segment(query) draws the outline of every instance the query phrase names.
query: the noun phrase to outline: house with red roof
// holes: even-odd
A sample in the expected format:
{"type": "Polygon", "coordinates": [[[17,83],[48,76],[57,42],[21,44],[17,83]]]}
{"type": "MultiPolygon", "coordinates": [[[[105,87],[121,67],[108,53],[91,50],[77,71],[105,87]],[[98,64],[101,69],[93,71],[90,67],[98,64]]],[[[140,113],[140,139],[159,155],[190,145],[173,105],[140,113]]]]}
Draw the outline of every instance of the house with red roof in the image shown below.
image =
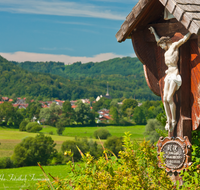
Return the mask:
{"type": "Polygon", "coordinates": [[[9,101],[9,98],[7,97],[2,97],[2,100],[5,101],[9,101]]]}
{"type": "Polygon", "coordinates": [[[108,122],[113,119],[111,117],[109,114],[109,110],[104,108],[105,109],[102,109],[98,111],[99,115],[99,117],[97,121],[97,123],[102,122],[110,123],[108,122]]]}

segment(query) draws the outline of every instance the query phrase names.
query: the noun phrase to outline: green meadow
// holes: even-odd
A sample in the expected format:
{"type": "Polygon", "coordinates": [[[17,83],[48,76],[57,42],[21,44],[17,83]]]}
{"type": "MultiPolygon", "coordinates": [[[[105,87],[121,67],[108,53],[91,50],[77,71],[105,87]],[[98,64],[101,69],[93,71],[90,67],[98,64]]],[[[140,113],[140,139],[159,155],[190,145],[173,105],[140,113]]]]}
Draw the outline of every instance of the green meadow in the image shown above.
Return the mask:
{"type": "MultiPolygon", "coordinates": [[[[26,190],[24,189],[35,190],[36,188],[36,184],[37,182],[45,179],[44,175],[43,175],[42,171],[39,166],[32,166],[30,167],[26,167],[7,169],[1,169],[0,172],[0,190],[17,190],[21,189],[26,190]]],[[[51,181],[53,179],[47,174],[49,173],[54,177],[59,177],[63,178],[67,175],[65,174],[70,171],[70,166],[66,165],[59,165],[55,166],[43,166],[43,168],[51,181]]]]}
{"type": "MultiPolygon", "coordinates": [[[[87,137],[88,139],[92,139],[98,142],[99,140],[94,139],[93,135],[94,131],[100,128],[106,128],[110,132],[112,136],[116,136],[119,137],[124,135],[124,132],[129,132],[133,135],[131,136],[132,140],[140,141],[144,139],[144,135],[143,134],[145,130],[145,126],[141,125],[137,125],[135,126],[118,126],[96,127],[67,127],[61,136],[56,135],[56,128],[49,126],[44,126],[41,132],[52,137],[52,138],[56,143],[56,150],[60,151],[62,143],[67,140],[72,140],[76,137],[81,138],[87,137]],[[49,132],[53,132],[53,136],[49,134],[49,132]]],[[[35,184],[40,180],[45,179],[41,170],[37,165],[33,167],[26,167],[7,169],[0,169],[0,190],[15,190],[24,189],[35,190],[36,188],[35,184]]],[[[15,145],[19,143],[25,138],[29,136],[35,137],[38,133],[32,133],[22,132],[17,129],[12,129],[0,127],[0,157],[8,157],[12,156],[15,145]]],[[[70,167],[66,165],[58,165],[56,166],[45,166],[43,167],[46,173],[50,173],[52,176],[56,177],[56,176],[64,178],[66,174],[70,169],[70,167]]]]}
{"type": "MultiPolygon", "coordinates": [[[[146,125],[136,125],[134,126],[115,126],[97,127],[66,127],[64,133],[63,131],[63,136],[72,137],[81,137],[79,138],[85,137],[90,138],[94,138],[93,135],[94,131],[95,131],[100,128],[105,128],[110,132],[112,136],[115,136],[120,137],[124,135],[124,132],[128,132],[128,131],[132,134],[132,138],[138,140],[142,140],[144,137],[143,132],[144,134],[145,126],[146,125]]],[[[52,131],[54,135],[55,133],[56,135],[56,128],[54,127],[49,126],[45,126],[41,132],[48,133],[52,131]]]]}
{"type": "MultiPolygon", "coordinates": [[[[56,127],[46,126],[40,131],[44,133],[49,136],[49,132],[53,132],[54,135],[50,135],[57,145],[56,144],[56,148],[59,152],[63,142],[67,140],[73,140],[75,137],[82,138],[86,137],[90,139],[95,137],[93,137],[93,135],[94,131],[102,127],[67,127],[63,133],[63,135],[61,136],[56,135],[56,127]]],[[[22,132],[17,129],[12,129],[0,127],[0,157],[8,157],[12,156],[15,145],[19,143],[25,138],[31,136],[33,137],[37,135],[37,133],[32,133],[22,132]]],[[[143,140],[144,137],[143,134],[145,130],[145,126],[143,125],[137,125],[135,126],[111,126],[103,127],[107,129],[108,129],[112,136],[116,136],[119,137],[124,135],[124,132],[128,132],[129,131],[132,135],[132,139],[139,141],[143,140]]],[[[97,139],[92,139],[95,140],[97,139]]]]}

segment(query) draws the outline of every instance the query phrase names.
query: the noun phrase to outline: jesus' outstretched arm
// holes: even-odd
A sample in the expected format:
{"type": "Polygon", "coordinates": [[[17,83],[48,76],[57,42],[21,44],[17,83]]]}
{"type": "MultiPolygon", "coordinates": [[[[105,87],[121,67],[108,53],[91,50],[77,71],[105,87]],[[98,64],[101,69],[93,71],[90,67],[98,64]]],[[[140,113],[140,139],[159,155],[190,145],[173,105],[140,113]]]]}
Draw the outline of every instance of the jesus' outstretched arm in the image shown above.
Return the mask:
{"type": "Polygon", "coordinates": [[[188,33],[181,39],[177,42],[174,42],[175,47],[178,48],[188,40],[192,34],[190,32],[188,33]]]}
{"type": "Polygon", "coordinates": [[[155,30],[152,26],[150,27],[149,28],[150,31],[153,35],[154,33],[154,35],[156,42],[158,42],[160,38],[155,31],[155,30]]]}

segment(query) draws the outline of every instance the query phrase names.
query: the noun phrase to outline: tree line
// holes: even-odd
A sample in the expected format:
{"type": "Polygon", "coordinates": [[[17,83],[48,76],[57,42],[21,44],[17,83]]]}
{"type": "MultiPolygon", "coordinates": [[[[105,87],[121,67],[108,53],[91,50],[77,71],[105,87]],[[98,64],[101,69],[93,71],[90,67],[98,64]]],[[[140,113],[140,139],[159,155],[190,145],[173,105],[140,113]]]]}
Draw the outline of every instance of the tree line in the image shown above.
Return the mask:
{"type": "Polygon", "coordinates": [[[104,97],[99,100],[100,101],[93,102],[94,98],[90,98],[90,104],[86,104],[79,100],[76,103],[76,107],[74,110],[72,107],[70,101],[67,100],[64,102],[62,107],[53,102],[50,107],[42,108],[42,104],[38,101],[30,102],[26,109],[20,109],[17,107],[13,107],[12,103],[6,102],[0,104],[0,125],[9,127],[14,128],[18,128],[23,131],[35,132],[36,129],[41,129],[36,125],[32,130],[29,126],[27,130],[27,124],[30,122],[39,120],[42,124],[47,125],[53,126],[57,128],[57,134],[61,135],[66,126],[79,125],[85,126],[86,125],[96,125],[97,120],[99,117],[98,111],[102,109],[107,109],[110,111],[109,114],[111,118],[107,123],[107,121],[103,122],[106,124],[121,125],[132,125],[136,124],[141,125],[145,125],[149,119],[152,119],[164,114],[161,101],[147,101],[140,103],[134,99],[108,99],[104,97]]]}
{"type": "Polygon", "coordinates": [[[82,64],[78,62],[71,65],[64,65],[64,63],[56,62],[25,62],[21,63],[13,62],[12,63],[0,57],[0,68],[1,72],[0,81],[1,94],[6,96],[29,97],[37,100],[56,98],[62,100],[74,100],[82,98],[97,97],[97,96],[106,94],[107,82],[109,86],[109,93],[112,98],[119,98],[123,97],[128,98],[135,98],[141,100],[160,100],[160,97],[158,97],[151,92],[146,83],[143,71],[142,65],[137,58],[117,58],[98,63],[90,63],[82,64]]]}

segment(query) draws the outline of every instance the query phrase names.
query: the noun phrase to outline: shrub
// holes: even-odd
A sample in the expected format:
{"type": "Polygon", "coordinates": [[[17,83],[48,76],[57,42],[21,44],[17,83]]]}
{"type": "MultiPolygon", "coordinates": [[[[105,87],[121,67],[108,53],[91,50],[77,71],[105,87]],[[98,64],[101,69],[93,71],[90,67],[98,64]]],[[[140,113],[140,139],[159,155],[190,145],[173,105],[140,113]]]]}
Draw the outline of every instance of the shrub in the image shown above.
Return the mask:
{"type": "MultiPolygon", "coordinates": [[[[77,148],[77,146],[83,150],[84,153],[85,151],[84,145],[80,142],[71,140],[66,140],[68,141],[63,142],[61,148],[61,149],[64,155],[64,152],[69,151],[71,151],[73,153],[73,157],[74,161],[76,161],[80,160],[81,156],[77,148]]],[[[68,159],[70,159],[69,157],[68,159]]]]}
{"type": "Polygon", "coordinates": [[[96,141],[94,141],[90,140],[88,143],[89,147],[89,151],[87,151],[91,153],[90,154],[95,158],[100,158],[98,157],[102,156],[103,150],[101,145],[98,145],[96,141]]]}
{"type": "Polygon", "coordinates": [[[105,129],[101,128],[103,129],[99,129],[95,131],[94,132],[94,136],[97,140],[99,138],[102,139],[106,139],[110,136],[111,136],[110,132],[106,129],[105,129]]]}
{"type": "Polygon", "coordinates": [[[8,168],[13,168],[14,166],[13,161],[9,158],[11,157],[4,157],[0,158],[0,167],[1,169],[8,168]]]}
{"type": "Polygon", "coordinates": [[[29,122],[29,121],[25,119],[26,120],[24,120],[20,123],[19,130],[20,131],[26,131],[26,126],[29,122]]]}
{"type": "Polygon", "coordinates": [[[54,142],[50,136],[44,136],[43,134],[39,134],[35,136],[37,137],[28,137],[22,140],[22,142],[16,145],[14,149],[14,153],[12,156],[13,163],[17,165],[15,166],[30,166],[37,165],[37,162],[39,162],[44,165],[47,164],[48,160],[49,159],[53,158],[56,154],[57,152],[55,148],[54,148],[56,144],[54,142]]]}
{"type": "MultiPolygon", "coordinates": [[[[78,148],[81,149],[81,150],[83,153],[90,152],[90,154],[96,158],[100,157],[102,154],[102,148],[95,142],[91,140],[92,141],[89,141],[85,138],[81,139],[80,141],[80,139],[72,140],[68,140],[64,142],[63,143],[61,147],[63,154],[67,151],[70,151],[73,155],[74,162],[75,161],[79,161],[81,158],[81,156],[78,150],[78,148]]],[[[70,156],[65,157],[69,160],[71,160],[70,156]]]]}
{"type": "Polygon", "coordinates": [[[36,122],[31,122],[27,124],[26,129],[27,132],[40,132],[38,131],[42,130],[42,126],[40,125],[36,122]]]}
{"type": "Polygon", "coordinates": [[[61,164],[65,164],[67,161],[65,158],[63,153],[61,152],[60,152],[55,155],[57,156],[54,156],[51,160],[50,164],[53,165],[61,164]]]}
{"type": "Polygon", "coordinates": [[[150,140],[151,143],[155,143],[157,140],[158,142],[158,140],[160,136],[159,134],[160,132],[158,134],[157,130],[161,130],[164,131],[164,126],[162,126],[160,122],[156,119],[149,119],[147,122],[147,126],[146,124],[144,135],[147,135],[146,139],[149,140],[150,140]]]}
{"type": "Polygon", "coordinates": [[[192,134],[192,160],[193,164],[185,171],[182,171],[181,174],[182,178],[184,182],[183,187],[182,185],[180,189],[200,189],[199,185],[200,183],[200,131],[193,131],[192,134]]]}
{"type": "Polygon", "coordinates": [[[110,149],[108,150],[112,151],[117,157],[120,150],[121,152],[123,149],[123,137],[118,137],[112,136],[114,137],[109,137],[104,144],[105,148],[110,149]]]}
{"type": "MultiPolygon", "coordinates": [[[[67,175],[65,179],[54,178],[52,185],[56,189],[68,190],[73,189],[89,189],[100,189],[98,190],[107,189],[113,190],[118,189],[143,189],[147,190],[154,189],[166,190],[179,189],[185,190],[192,189],[200,189],[199,185],[200,183],[200,168],[199,147],[196,146],[200,144],[200,131],[193,131],[192,141],[193,145],[192,159],[193,163],[186,171],[181,171],[182,178],[184,182],[182,186],[179,187],[179,182],[176,187],[167,173],[164,168],[158,168],[157,161],[157,148],[153,146],[148,142],[144,141],[141,143],[132,143],[130,140],[130,135],[127,133],[123,140],[124,146],[124,150],[119,152],[119,158],[108,156],[106,149],[103,154],[105,155],[96,160],[88,153],[85,155],[81,153],[84,164],[81,167],[77,164],[72,166],[71,163],[68,163],[72,169],[67,175]]],[[[46,180],[39,182],[38,189],[49,189],[49,183],[48,177],[46,180]]]]}
{"type": "MultiPolygon", "coordinates": [[[[139,144],[135,144],[130,141],[130,136],[128,133],[123,140],[124,146],[124,150],[119,152],[119,158],[115,157],[108,157],[106,149],[103,154],[105,155],[96,160],[87,152],[86,155],[82,154],[82,156],[84,163],[81,167],[77,165],[71,166],[72,168],[71,172],[65,174],[67,178],[63,179],[54,178],[53,186],[57,189],[67,190],[68,189],[83,189],[87,190],[92,189],[100,189],[98,190],[107,189],[111,190],[120,189],[170,189],[174,189],[174,185],[167,174],[164,169],[160,169],[157,164],[157,152],[156,148],[151,146],[152,145],[145,141],[139,144]]],[[[46,180],[39,183],[38,189],[48,189],[49,181],[50,180],[46,180]]]]}
{"type": "Polygon", "coordinates": [[[53,131],[50,131],[49,134],[52,135],[54,134],[53,131]]]}
{"type": "Polygon", "coordinates": [[[39,125],[35,125],[34,128],[33,126],[29,132],[33,132],[34,133],[38,132],[42,130],[42,126],[38,124],[39,125]]]}

